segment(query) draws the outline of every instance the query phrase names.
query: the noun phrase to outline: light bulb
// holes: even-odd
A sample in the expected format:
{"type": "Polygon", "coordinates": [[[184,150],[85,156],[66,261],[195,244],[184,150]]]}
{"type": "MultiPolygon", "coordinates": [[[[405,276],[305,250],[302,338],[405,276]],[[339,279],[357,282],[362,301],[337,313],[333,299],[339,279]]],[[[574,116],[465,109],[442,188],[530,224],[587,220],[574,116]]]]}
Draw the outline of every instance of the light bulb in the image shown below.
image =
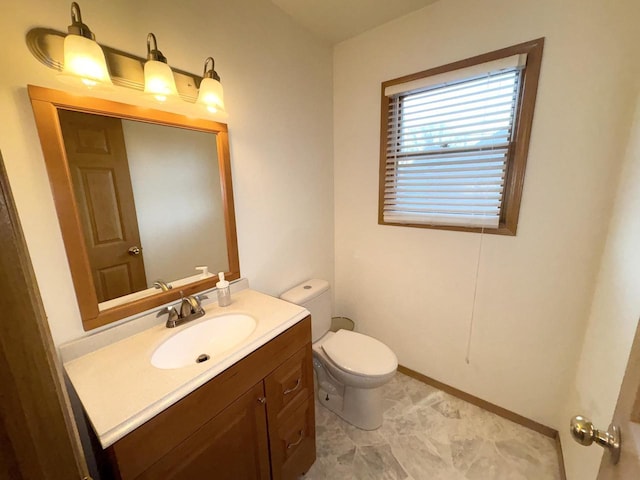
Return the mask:
{"type": "Polygon", "coordinates": [[[223,88],[220,82],[220,78],[214,69],[214,62],[212,57],[206,58],[203,77],[200,85],[198,97],[196,103],[206,108],[211,113],[224,112],[223,88]],[[211,69],[207,69],[207,66],[210,61],[211,65],[211,69]]]}
{"type": "Polygon", "coordinates": [[[68,34],[64,40],[64,62],[63,69],[59,78],[66,83],[79,84],[89,87],[112,85],[102,48],[95,42],[93,33],[89,29],[82,21],[79,5],[74,2],[71,7],[72,24],[68,28],[68,34]]]}
{"type": "Polygon", "coordinates": [[[173,72],[167,63],[166,57],[158,50],[156,38],[153,33],[149,33],[147,37],[147,60],[144,66],[144,77],[145,81],[144,88],[144,93],[151,96],[160,102],[165,102],[171,98],[178,98],[178,93],[173,74],[173,72]]]}
{"type": "Polygon", "coordinates": [[[148,60],[144,66],[145,87],[144,90],[145,93],[151,95],[159,101],[164,102],[171,96],[177,97],[178,93],[172,71],[166,63],[154,60],[148,60]]]}

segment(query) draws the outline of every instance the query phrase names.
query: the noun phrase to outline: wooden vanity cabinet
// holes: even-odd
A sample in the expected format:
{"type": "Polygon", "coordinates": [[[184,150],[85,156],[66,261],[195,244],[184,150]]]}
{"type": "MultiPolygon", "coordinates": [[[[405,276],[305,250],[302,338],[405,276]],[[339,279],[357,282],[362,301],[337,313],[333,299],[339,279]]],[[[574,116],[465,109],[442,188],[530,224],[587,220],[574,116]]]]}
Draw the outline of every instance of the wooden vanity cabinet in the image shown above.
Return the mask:
{"type": "Polygon", "coordinates": [[[229,480],[283,480],[296,479],[310,468],[315,460],[315,429],[310,316],[307,317],[115,443],[107,449],[100,452],[101,473],[104,480],[112,478],[122,480],[190,480],[195,478],[229,480]]]}

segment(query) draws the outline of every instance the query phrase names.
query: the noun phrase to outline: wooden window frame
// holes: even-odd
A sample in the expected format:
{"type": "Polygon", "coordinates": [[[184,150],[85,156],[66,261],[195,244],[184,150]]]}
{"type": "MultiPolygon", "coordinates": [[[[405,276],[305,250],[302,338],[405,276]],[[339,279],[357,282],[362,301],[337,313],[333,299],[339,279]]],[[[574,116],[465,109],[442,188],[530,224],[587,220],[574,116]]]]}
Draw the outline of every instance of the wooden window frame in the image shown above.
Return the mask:
{"type": "Polygon", "coordinates": [[[381,114],[378,224],[386,225],[470,232],[480,232],[516,236],[527,159],[540,72],[544,42],[544,38],[537,39],[412,74],[383,82],[381,86],[381,114]],[[389,97],[385,95],[385,89],[392,86],[497,60],[518,54],[527,54],[527,62],[522,74],[520,89],[517,102],[517,111],[514,126],[515,133],[509,148],[506,163],[505,183],[499,224],[498,228],[476,227],[466,227],[442,225],[431,225],[414,223],[384,222],[384,202],[388,123],[389,97]]]}

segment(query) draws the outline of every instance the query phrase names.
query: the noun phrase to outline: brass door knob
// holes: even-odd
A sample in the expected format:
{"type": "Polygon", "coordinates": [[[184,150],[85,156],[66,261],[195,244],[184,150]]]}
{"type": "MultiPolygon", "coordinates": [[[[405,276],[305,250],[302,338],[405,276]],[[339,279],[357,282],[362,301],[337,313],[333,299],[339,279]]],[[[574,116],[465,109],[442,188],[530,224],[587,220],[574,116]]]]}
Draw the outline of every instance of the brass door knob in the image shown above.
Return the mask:
{"type": "Polygon", "coordinates": [[[580,415],[578,415],[572,418],[570,425],[570,431],[575,441],[581,445],[585,446],[589,446],[594,442],[610,451],[611,455],[611,460],[613,464],[617,464],[620,456],[621,438],[620,430],[618,426],[611,424],[606,432],[596,429],[590,419],[580,415]]]}
{"type": "Polygon", "coordinates": [[[133,246],[128,249],[128,254],[132,256],[136,256],[140,255],[142,250],[140,247],[136,246],[133,246]]]}

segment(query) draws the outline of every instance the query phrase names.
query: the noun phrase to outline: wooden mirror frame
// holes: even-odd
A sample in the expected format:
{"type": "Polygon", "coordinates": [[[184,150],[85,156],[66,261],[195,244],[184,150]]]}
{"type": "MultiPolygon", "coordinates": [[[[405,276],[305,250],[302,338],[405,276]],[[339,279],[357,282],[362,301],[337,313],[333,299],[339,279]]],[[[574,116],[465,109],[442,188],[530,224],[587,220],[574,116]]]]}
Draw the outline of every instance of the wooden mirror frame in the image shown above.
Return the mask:
{"type": "Polygon", "coordinates": [[[78,210],[58,116],[58,108],[193,130],[216,134],[218,161],[224,211],[229,271],[225,273],[225,279],[232,280],[240,278],[239,262],[228,138],[228,129],[226,124],[209,120],[190,118],[182,115],[95,98],[74,95],[60,91],[29,85],[28,89],[60,225],[84,330],[90,330],[179,299],[181,289],[185,296],[215,287],[217,275],[188,284],[178,289],[162,292],[100,311],[78,210]]]}

